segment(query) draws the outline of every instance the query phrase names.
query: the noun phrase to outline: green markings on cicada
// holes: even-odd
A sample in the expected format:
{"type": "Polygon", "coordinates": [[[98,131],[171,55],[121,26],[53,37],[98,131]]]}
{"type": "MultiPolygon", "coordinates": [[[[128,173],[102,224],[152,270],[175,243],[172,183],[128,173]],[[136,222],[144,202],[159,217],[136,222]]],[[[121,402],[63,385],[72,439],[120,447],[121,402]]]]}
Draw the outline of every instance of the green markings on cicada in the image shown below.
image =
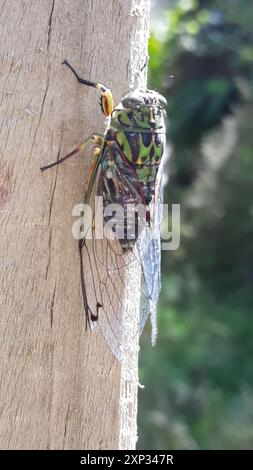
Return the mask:
{"type": "Polygon", "coordinates": [[[161,132],[164,132],[164,124],[160,114],[160,112],[156,112],[156,110],[147,106],[143,106],[141,109],[129,110],[115,108],[112,115],[111,127],[116,130],[128,131],[128,129],[135,130],[139,132],[148,132],[151,130],[156,130],[160,129],[161,132]]]}
{"type": "Polygon", "coordinates": [[[155,180],[157,171],[163,154],[164,146],[161,135],[157,132],[141,133],[135,132],[117,131],[116,135],[117,141],[129,162],[134,165],[140,181],[144,185],[151,181],[155,180]]]}
{"type": "Polygon", "coordinates": [[[142,143],[141,134],[139,133],[134,133],[122,131],[117,131],[116,134],[116,139],[128,161],[133,163],[137,161],[142,143]]]}
{"type": "Polygon", "coordinates": [[[123,111],[119,113],[118,112],[117,120],[120,126],[125,127],[133,127],[133,117],[132,113],[127,112],[123,111]]]}

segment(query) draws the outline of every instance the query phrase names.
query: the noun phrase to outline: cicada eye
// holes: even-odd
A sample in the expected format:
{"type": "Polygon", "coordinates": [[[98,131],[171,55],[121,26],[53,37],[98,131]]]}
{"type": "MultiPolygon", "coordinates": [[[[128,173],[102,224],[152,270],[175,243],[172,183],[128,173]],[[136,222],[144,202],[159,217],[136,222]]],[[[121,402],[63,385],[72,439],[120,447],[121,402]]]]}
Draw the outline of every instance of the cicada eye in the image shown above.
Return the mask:
{"type": "Polygon", "coordinates": [[[167,107],[167,101],[165,97],[161,95],[159,95],[158,99],[160,106],[164,109],[168,108],[167,107]]]}
{"type": "Polygon", "coordinates": [[[134,97],[128,96],[122,99],[122,104],[124,108],[135,108],[139,106],[140,105],[140,101],[136,98],[134,97]]]}

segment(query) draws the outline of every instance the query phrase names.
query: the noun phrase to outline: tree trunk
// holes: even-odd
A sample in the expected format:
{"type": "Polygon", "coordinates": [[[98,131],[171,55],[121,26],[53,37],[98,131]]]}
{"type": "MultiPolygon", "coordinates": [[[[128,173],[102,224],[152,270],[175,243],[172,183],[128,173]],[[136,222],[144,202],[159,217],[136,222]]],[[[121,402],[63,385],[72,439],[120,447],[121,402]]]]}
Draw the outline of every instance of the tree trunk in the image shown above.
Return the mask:
{"type": "MultiPolygon", "coordinates": [[[[61,64],[63,59],[68,58],[85,77],[107,84],[113,91],[117,102],[130,86],[135,86],[138,75],[147,54],[149,0],[71,0],[67,2],[56,0],[5,0],[0,7],[1,33],[1,70],[0,93],[1,98],[0,127],[1,156],[0,165],[0,218],[1,234],[0,257],[0,349],[1,371],[0,394],[0,449],[85,449],[134,448],[136,440],[136,423],[138,375],[138,343],[134,345],[123,363],[118,362],[108,348],[99,332],[86,332],[80,285],[77,242],[71,236],[73,206],[82,200],[88,164],[82,156],[41,175],[39,167],[62,156],[94,131],[104,132],[104,124],[98,104],[98,91],[79,86],[73,77],[61,64]]],[[[138,313],[138,303],[131,307],[138,313]]]]}

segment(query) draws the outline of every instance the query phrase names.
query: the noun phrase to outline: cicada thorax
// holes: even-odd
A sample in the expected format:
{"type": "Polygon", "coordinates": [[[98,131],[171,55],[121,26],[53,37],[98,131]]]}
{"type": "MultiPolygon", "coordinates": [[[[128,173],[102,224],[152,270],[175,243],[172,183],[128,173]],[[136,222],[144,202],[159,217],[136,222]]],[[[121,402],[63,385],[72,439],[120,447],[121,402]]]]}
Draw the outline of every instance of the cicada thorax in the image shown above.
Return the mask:
{"type": "MultiPolygon", "coordinates": [[[[100,191],[103,195],[105,208],[112,204],[118,204],[120,210],[113,215],[121,244],[125,248],[131,248],[135,243],[140,233],[150,222],[149,206],[154,197],[157,172],[163,155],[165,134],[162,114],[156,109],[146,107],[146,110],[119,110],[113,113],[111,125],[106,134],[103,152],[100,191]]],[[[105,215],[105,222],[110,221],[110,215],[105,215]]]]}
{"type": "Polygon", "coordinates": [[[129,162],[130,162],[136,173],[140,182],[144,196],[145,204],[148,205],[151,201],[154,195],[157,172],[160,164],[164,149],[164,137],[160,132],[153,130],[155,131],[141,132],[128,132],[118,131],[116,134],[116,139],[129,162]]]}
{"type": "Polygon", "coordinates": [[[136,172],[143,189],[146,204],[148,205],[152,199],[157,172],[160,164],[164,149],[165,141],[165,133],[163,113],[157,106],[151,107],[147,106],[140,109],[130,110],[123,109],[114,114],[112,118],[112,126],[115,130],[115,137],[122,151],[136,172]]]}
{"type": "MultiPolygon", "coordinates": [[[[98,184],[97,195],[103,196],[104,216],[104,220],[107,230],[111,228],[123,248],[131,248],[134,244],[138,237],[139,232],[143,229],[146,224],[146,203],[144,193],[137,174],[134,170],[133,167],[119,147],[116,140],[108,140],[105,144],[103,152],[103,158],[101,164],[101,171],[98,184]]],[[[104,234],[108,237],[108,231],[104,234]]]]}

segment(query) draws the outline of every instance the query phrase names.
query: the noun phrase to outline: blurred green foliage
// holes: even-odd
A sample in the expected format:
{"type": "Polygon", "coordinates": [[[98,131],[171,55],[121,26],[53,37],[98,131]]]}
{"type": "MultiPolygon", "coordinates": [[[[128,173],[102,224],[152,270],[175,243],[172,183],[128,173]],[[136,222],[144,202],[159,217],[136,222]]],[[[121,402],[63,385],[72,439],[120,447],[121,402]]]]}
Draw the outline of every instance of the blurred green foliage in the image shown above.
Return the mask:
{"type": "Polygon", "coordinates": [[[140,381],[146,385],[139,393],[139,449],[253,449],[253,443],[253,307],[253,131],[252,127],[253,113],[252,101],[253,87],[253,6],[247,0],[182,0],[165,2],[161,0],[156,5],[150,47],[150,68],[149,87],[158,89],[168,98],[168,135],[171,155],[167,167],[169,178],[165,201],[181,204],[181,244],[179,250],[162,252],[162,290],[159,309],[159,337],[156,349],[150,349],[148,334],[143,337],[140,360],[140,381]]]}

